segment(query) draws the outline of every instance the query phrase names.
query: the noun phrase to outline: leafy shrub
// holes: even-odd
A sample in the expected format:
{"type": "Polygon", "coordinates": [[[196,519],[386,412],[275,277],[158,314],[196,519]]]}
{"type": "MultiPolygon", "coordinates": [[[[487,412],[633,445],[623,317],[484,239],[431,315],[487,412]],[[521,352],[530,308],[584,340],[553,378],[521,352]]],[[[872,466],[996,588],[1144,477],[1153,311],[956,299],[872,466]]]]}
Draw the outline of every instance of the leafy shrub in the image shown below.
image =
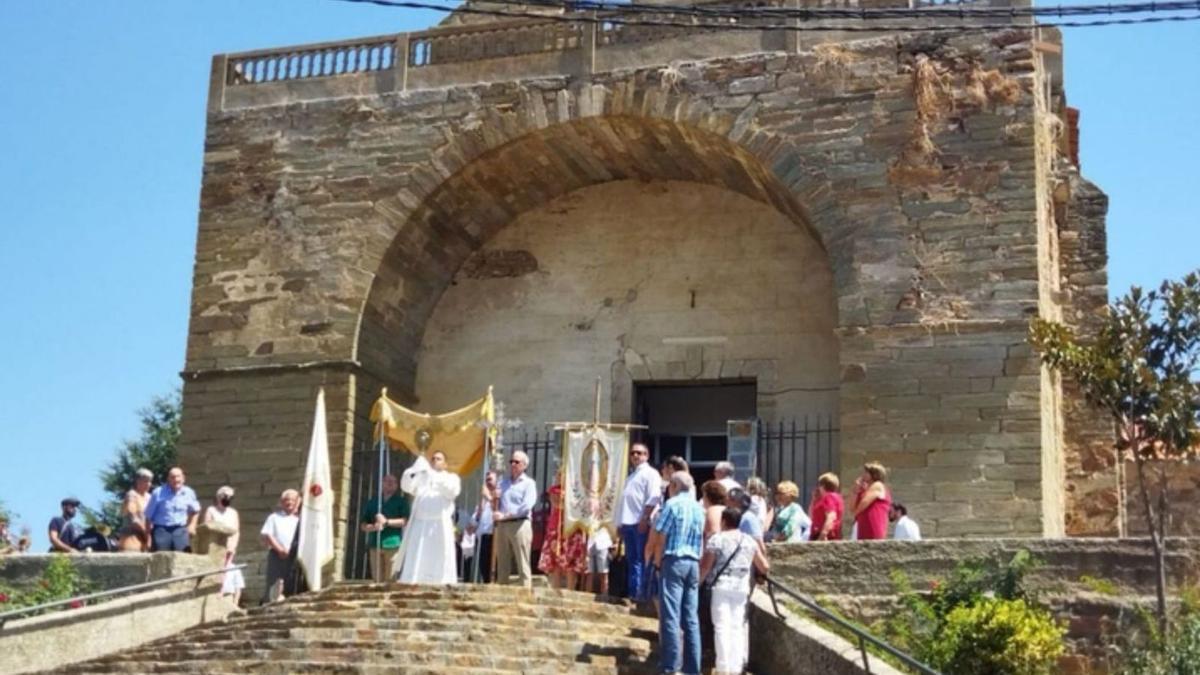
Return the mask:
{"type": "Polygon", "coordinates": [[[91,583],[80,576],[69,557],[64,555],[54,555],[50,560],[40,577],[31,587],[18,589],[0,583],[0,611],[7,611],[29,607],[85,594],[91,590],[91,583]]]}
{"type": "Polygon", "coordinates": [[[1048,673],[1064,650],[1063,643],[1064,630],[1047,610],[1029,605],[1025,600],[1009,600],[993,598],[984,598],[978,601],[956,607],[946,615],[941,632],[928,655],[930,665],[946,673],[968,673],[976,675],[1027,674],[1048,673]]]}
{"type": "Polygon", "coordinates": [[[1062,652],[1064,631],[1047,610],[1039,605],[1035,591],[1025,583],[1026,576],[1040,563],[1023,549],[1006,561],[996,557],[970,559],[960,562],[946,579],[933,581],[928,592],[917,591],[904,573],[894,570],[892,579],[900,598],[900,610],[883,624],[883,631],[891,642],[920,660],[948,674],[1004,674],[1021,675],[1047,672],[1062,652]]]}
{"type": "Polygon", "coordinates": [[[1158,632],[1156,619],[1147,613],[1142,617],[1148,632],[1146,643],[1141,647],[1132,651],[1122,670],[1127,675],[1200,675],[1200,589],[1193,588],[1183,593],[1180,608],[1174,622],[1173,631],[1165,637],[1158,632]]]}

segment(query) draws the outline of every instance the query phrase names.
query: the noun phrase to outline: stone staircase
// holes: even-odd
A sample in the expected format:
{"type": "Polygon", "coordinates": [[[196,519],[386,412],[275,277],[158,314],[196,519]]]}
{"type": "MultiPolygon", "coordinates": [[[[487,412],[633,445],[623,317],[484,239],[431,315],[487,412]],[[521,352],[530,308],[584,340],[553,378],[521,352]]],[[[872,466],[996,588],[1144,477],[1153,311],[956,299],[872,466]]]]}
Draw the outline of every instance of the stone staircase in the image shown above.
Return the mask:
{"type": "Polygon", "coordinates": [[[657,621],[634,614],[628,606],[576,592],[481,585],[438,587],[389,584],[343,583],[319,593],[297,596],[284,602],[234,615],[224,622],[204,625],[126,652],[71,665],[54,672],[67,673],[548,673],[655,673],[657,621]]]}

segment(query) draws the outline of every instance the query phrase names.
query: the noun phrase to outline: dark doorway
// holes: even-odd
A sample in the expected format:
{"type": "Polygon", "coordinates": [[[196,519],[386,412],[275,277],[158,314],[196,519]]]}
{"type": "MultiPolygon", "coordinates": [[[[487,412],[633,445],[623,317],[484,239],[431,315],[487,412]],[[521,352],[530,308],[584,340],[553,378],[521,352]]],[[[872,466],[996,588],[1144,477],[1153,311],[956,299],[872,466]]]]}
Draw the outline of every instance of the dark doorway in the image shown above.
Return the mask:
{"type": "Polygon", "coordinates": [[[754,419],[757,414],[755,382],[672,385],[635,384],[635,416],[637,423],[646,425],[650,428],[640,433],[640,439],[649,447],[652,464],[657,468],[670,456],[679,455],[688,461],[691,472],[698,485],[711,478],[715,464],[727,458],[727,421],[738,419],[754,419]]]}

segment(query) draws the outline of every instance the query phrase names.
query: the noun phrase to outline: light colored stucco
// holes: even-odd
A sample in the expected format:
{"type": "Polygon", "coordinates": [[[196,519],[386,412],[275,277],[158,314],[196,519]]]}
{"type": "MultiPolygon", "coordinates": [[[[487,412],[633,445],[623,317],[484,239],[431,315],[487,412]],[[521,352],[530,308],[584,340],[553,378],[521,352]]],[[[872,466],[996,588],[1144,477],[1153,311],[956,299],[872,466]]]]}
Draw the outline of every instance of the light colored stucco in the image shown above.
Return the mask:
{"type": "Polygon", "coordinates": [[[766,417],[835,412],[838,376],[835,307],[829,263],[819,243],[779,212],[735,192],[698,183],[617,181],[578,190],[522,215],[484,245],[479,256],[502,251],[525,251],[536,260],[536,269],[490,270],[485,265],[464,265],[437,304],[422,340],[416,389],[422,410],[454,409],[493,385],[510,413],[530,423],[591,417],[594,378],[603,377],[606,393],[601,418],[628,419],[633,409],[628,394],[630,382],[745,380],[758,383],[760,413],[766,417]]]}

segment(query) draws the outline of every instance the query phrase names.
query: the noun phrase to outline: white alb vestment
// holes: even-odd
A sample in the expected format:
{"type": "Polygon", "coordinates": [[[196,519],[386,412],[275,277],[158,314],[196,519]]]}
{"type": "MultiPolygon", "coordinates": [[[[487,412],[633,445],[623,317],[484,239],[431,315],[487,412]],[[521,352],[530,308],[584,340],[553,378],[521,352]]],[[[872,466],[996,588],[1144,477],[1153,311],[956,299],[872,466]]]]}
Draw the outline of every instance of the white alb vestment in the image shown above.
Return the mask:
{"type": "Polygon", "coordinates": [[[394,558],[393,573],[401,583],[418,584],[453,584],[457,582],[456,562],[452,516],[460,489],[460,476],[448,471],[435,471],[422,455],[401,476],[401,490],[413,496],[411,513],[404,531],[401,546],[394,558]]]}

